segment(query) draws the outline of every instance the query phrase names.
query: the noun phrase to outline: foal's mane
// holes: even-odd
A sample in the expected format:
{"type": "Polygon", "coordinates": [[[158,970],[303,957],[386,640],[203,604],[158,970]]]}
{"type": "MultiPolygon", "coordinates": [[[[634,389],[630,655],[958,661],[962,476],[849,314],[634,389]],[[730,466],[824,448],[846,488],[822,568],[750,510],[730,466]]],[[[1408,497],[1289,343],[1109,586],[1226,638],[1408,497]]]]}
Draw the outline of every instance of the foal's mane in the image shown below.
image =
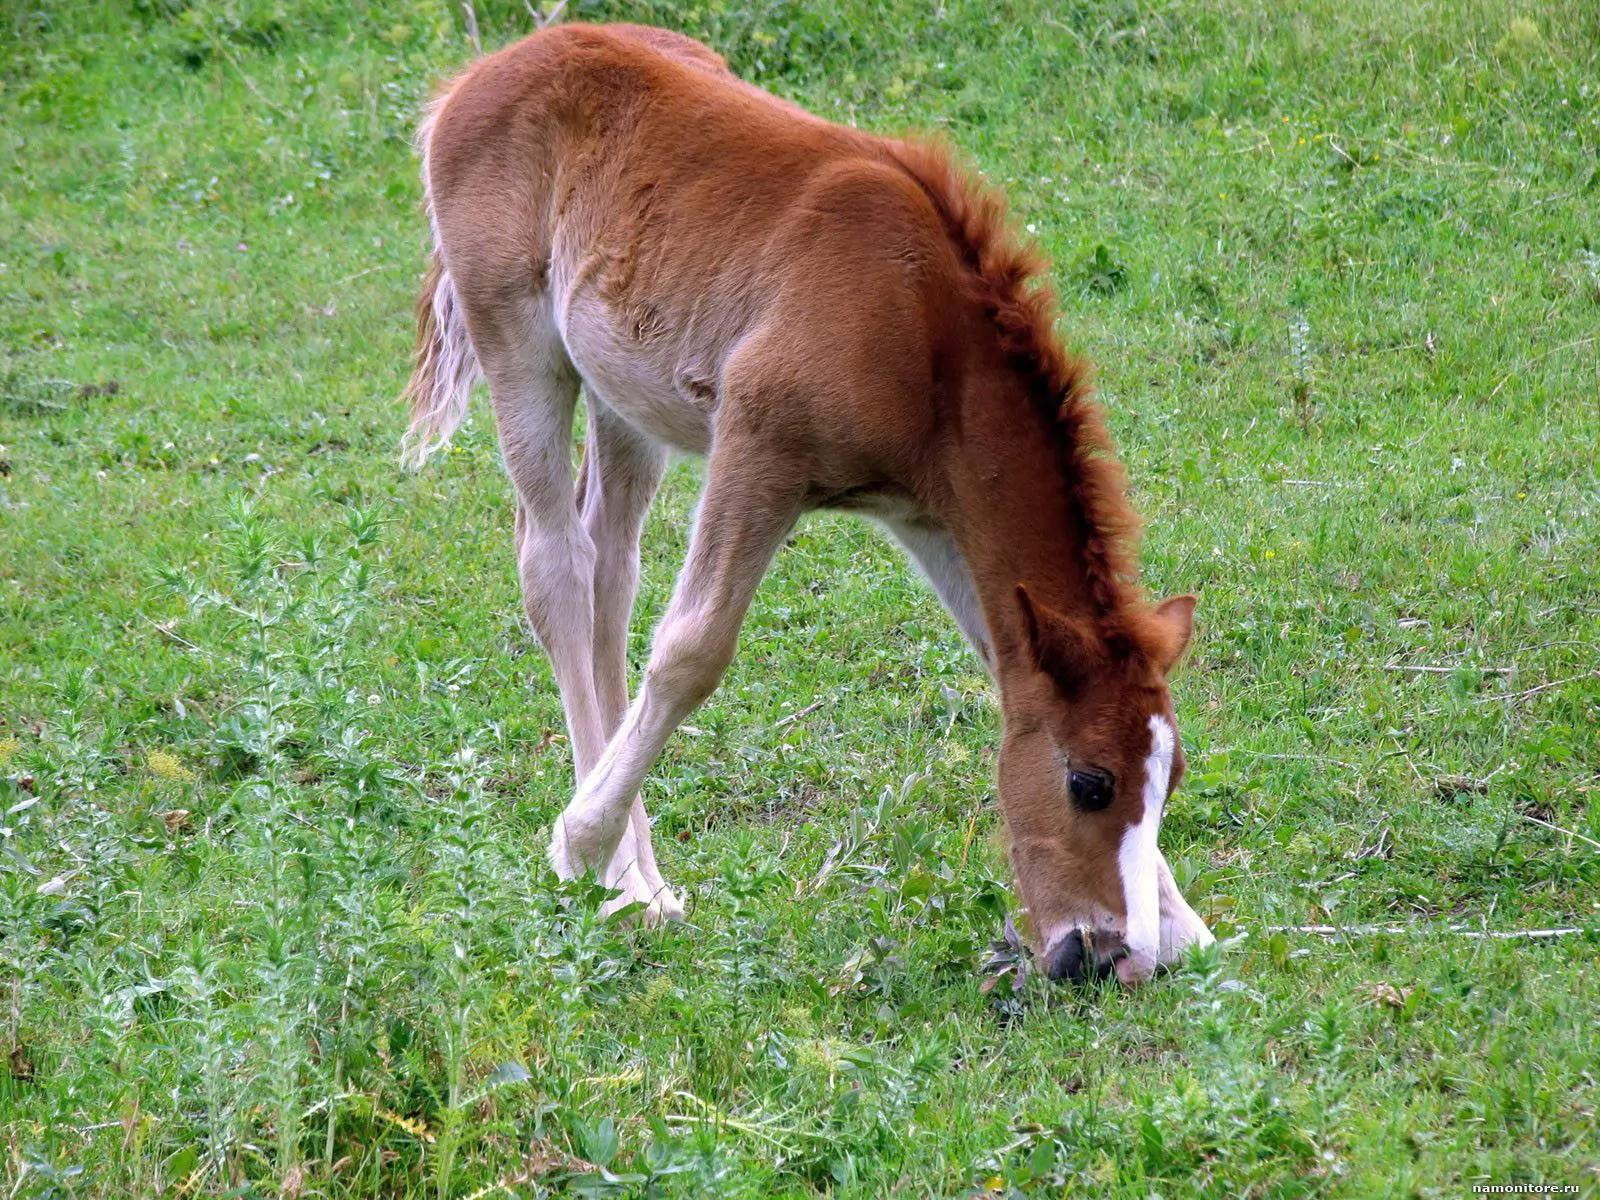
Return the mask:
{"type": "Polygon", "coordinates": [[[1003,195],[957,163],[950,149],[936,141],[888,141],[890,153],[921,187],[946,224],[947,232],[969,268],[980,301],[996,329],[1001,347],[1027,386],[1027,392],[1053,438],[1083,545],[1084,567],[1091,594],[1108,635],[1131,638],[1136,644],[1148,645],[1140,617],[1148,611],[1138,584],[1139,519],[1127,499],[1127,480],[1099,402],[1094,397],[1091,362],[1068,351],[1054,328],[1060,312],[1056,294],[1048,279],[1049,262],[1035,244],[1017,237],[1003,195]]]}

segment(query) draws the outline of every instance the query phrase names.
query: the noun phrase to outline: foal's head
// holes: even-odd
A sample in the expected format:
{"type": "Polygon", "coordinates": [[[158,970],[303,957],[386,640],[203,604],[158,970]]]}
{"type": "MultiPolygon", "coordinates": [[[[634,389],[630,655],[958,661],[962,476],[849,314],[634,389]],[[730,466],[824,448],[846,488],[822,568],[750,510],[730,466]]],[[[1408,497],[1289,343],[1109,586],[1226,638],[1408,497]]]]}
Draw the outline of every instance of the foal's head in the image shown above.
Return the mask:
{"type": "Polygon", "coordinates": [[[1081,981],[1113,972],[1128,984],[1150,978],[1159,963],[1175,959],[1186,945],[1212,939],[1178,892],[1156,845],[1163,808],[1185,769],[1166,677],[1182,654],[1192,631],[1194,597],[1182,596],[1139,611],[1113,630],[1055,612],[1019,586],[1017,596],[1030,653],[1019,656],[1025,666],[1003,682],[1007,709],[998,780],[1021,898],[1027,903],[1045,968],[1052,978],[1081,981]]]}

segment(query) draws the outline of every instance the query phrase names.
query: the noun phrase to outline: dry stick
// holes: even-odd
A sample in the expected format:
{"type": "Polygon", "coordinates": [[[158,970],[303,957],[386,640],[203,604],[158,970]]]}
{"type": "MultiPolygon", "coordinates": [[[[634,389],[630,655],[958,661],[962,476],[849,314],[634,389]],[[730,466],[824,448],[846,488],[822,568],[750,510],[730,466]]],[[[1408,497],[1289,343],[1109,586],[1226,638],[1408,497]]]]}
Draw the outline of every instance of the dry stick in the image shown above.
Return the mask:
{"type": "Polygon", "coordinates": [[[1278,925],[1263,927],[1270,932],[1298,933],[1321,936],[1370,936],[1382,934],[1440,934],[1476,939],[1501,939],[1510,940],[1522,938],[1541,939],[1593,932],[1581,927],[1571,927],[1501,931],[1473,930],[1460,927],[1446,927],[1442,929],[1424,926],[1370,924],[1353,926],[1313,925],[1286,926],[1278,925]]]}
{"type": "Polygon", "coordinates": [[[1381,669],[1391,671],[1452,675],[1456,670],[1474,670],[1483,674],[1507,675],[1514,673],[1515,667],[1485,667],[1425,665],[1402,664],[1390,662],[1383,664],[1381,669]]]}
{"type": "Polygon", "coordinates": [[[200,647],[175,632],[171,629],[155,621],[146,614],[140,613],[141,618],[164,636],[189,649],[204,654],[208,653],[200,647]]]}
{"type": "Polygon", "coordinates": [[[567,4],[567,0],[561,0],[553,7],[548,16],[541,16],[533,6],[530,0],[523,0],[525,8],[534,20],[536,29],[541,30],[548,28],[558,22],[567,4]]]}
{"type": "Polygon", "coordinates": [[[1581,674],[1546,683],[1515,693],[1484,696],[1474,698],[1479,703],[1487,703],[1495,701],[1517,701],[1575,682],[1591,678],[1600,678],[1600,670],[1593,670],[1581,674]]]}
{"type": "Polygon", "coordinates": [[[1362,768],[1354,764],[1326,756],[1305,754],[1280,754],[1264,753],[1247,750],[1239,751],[1260,759],[1324,762],[1339,766],[1349,770],[1360,772],[1362,768]]]}
{"type": "Polygon", "coordinates": [[[237,72],[250,92],[261,102],[288,123],[293,124],[296,119],[292,112],[273,101],[265,95],[253,79],[245,70],[234,54],[226,46],[218,43],[224,56],[237,72]]]}
{"type": "Polygon", "coordinates": [[[1600,842],[1587,836],[1561,827],[1528,814],[1520,812],[1516,815],[1534,824],[1559,833],[1569,838],[1577,839],[1600,851],[1600,842]]]}
{"type": "Polygon", "coordinates": [[[1524,366],[1529,366],[1562,351],[1595,342],[1600,335],[1593,335],[1558,345],[1543,352],[1526,361],[1524,366]]]}
{"type": "Polygon", "coordinates": [[[965,871],[969,853],[975,833],[976,825],[981,811],[975,807],[963,840],[960,870],[965,871]]]}
{"type": "Polygon", "coordinates": [[[1326,135],[1325,139],[1326,145],[1353,167],[1359,165],[1356,160],[1343,149],[1336,141],[1332,133],[1326,135]]]}
{"type": "Polygon", "coordinates": [[[807,706],[782,718],[773,724],[770,729],[775,730],[786,726],[802,719],[825,704],[832,697],[825,695],[807,706]]]}
{"type": "Polygon", "coordinates": [[[1497,174],[1504,174],[1499,169],[1489,164],[1458,160],[1443,160],[1421,153],[1402,143],[1380,139],[1379,144],[1419,161],[1438,167],[1448,167],[1457,169],[1482,170],[1497,174]]]}
{"type": "Polygon", "coordinates": [[[473,5],[471,0],[462,0],[462,6],[466,18],[468,38],[477,56],[481,57],[483,52],[479,28],[473,5]]]}
{"type": "Polygon", "coordinates": [[[336,281],[335,286],[345,285],[355,280],[379,271],[410,269],[410,264],[402,263],[391,263],[371,267],[343,277],[336,281]]]}
{"type": "Polygon", "coordinates": [[[323,832],[320,828],[302,816],[290,810],[284,809],[285,815],[307,828],[319,833],[323,832]]]}
{"type": "MultiPolygon", "coordinates": [[[[780,1126],[775,1122],[745,1121],[731,1117],[716,1106],[706,1101],[689,1091],[680,1089],[673,1092],[674,1096],[690,1101],[709,1114],[717,1123],[759,1137],[780,1148],[792,1152],[792,1148],[781,1142],[766,1130],[771,1129],[778,1132],[815,1140],[819,1136],[800,1129],[780,1126]]],[[[670,1114],[664,1118],[668,1123],[706,1120],[683,1114],[670,1114]]]]}
{"type": "MultiPolygon", "coordinates": [[[[1593,343],[1600,335],[1593,335],[1561,344],[1543,352],[1525,361],[1521,369],[1524,370],[1552,355],[1569,349],[1593,343]]],[[[1493,399],[1516,372],[1509,372],[1493,390],[1488,398],[1493,399]]]]}
{"type": "MultiPolygon", "coordinates": [[[[1552,647],[1577,646],[1594,651],[1597,657],[1600,657],[1600,646],[1593,642],[1579,639],[1555,639],[1532,645],[1519,648],[1512,653],[1517,656],[1529,654],[1552,647]]],[[[1536,615],[1543,617],[1560,610],[1557,608],[1547,609],[1536,615]]]]}

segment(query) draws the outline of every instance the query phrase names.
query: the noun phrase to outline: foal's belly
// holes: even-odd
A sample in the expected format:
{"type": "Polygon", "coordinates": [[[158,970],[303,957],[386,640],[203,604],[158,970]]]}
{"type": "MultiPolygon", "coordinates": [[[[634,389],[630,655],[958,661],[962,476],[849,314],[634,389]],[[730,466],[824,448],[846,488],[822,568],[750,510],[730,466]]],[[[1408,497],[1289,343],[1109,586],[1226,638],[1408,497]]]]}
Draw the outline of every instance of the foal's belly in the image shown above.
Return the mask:
{"type": "Polygon", "coordinates": [[[656,328],[650,312],[619,311],[595,296],[573,296],[566,311],[562,333],[569,358],[577,369],[592,400],[600,401],[648,438],[687,453],[705,456],[711,444],[711,418],[716,406],[715,389],[680,366],[677,346],[656,328]]]}

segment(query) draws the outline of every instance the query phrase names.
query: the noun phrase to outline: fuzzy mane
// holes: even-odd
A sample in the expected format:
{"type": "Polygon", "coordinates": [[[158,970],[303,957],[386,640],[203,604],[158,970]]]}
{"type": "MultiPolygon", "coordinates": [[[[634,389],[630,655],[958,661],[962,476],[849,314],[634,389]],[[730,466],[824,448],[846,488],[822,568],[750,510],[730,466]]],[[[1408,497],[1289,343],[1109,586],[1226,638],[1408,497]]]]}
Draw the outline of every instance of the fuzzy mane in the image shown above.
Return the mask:
{"type": "Polygon", "coordinates": [[[945,222],[950,237],[971,269],[979,297],[998,333],[1000,344],[1028,385],[1028,391],[1055,440],[1064,479],[1081,531],[1086,576],[1109,637],[1124,636],[1146,646],[1147,606],[1138,583],[1139,519],[1127,499],[1127,479],[1091,384],[1091,363],[1068,352],[1054,329],[1060,307],[1048,278],[1049,262],[1037,246],[1016,236],[1004,197],[958,164],[945,144],[924,141],[888,141],[889,152],[923,189],[945,222]]]}

